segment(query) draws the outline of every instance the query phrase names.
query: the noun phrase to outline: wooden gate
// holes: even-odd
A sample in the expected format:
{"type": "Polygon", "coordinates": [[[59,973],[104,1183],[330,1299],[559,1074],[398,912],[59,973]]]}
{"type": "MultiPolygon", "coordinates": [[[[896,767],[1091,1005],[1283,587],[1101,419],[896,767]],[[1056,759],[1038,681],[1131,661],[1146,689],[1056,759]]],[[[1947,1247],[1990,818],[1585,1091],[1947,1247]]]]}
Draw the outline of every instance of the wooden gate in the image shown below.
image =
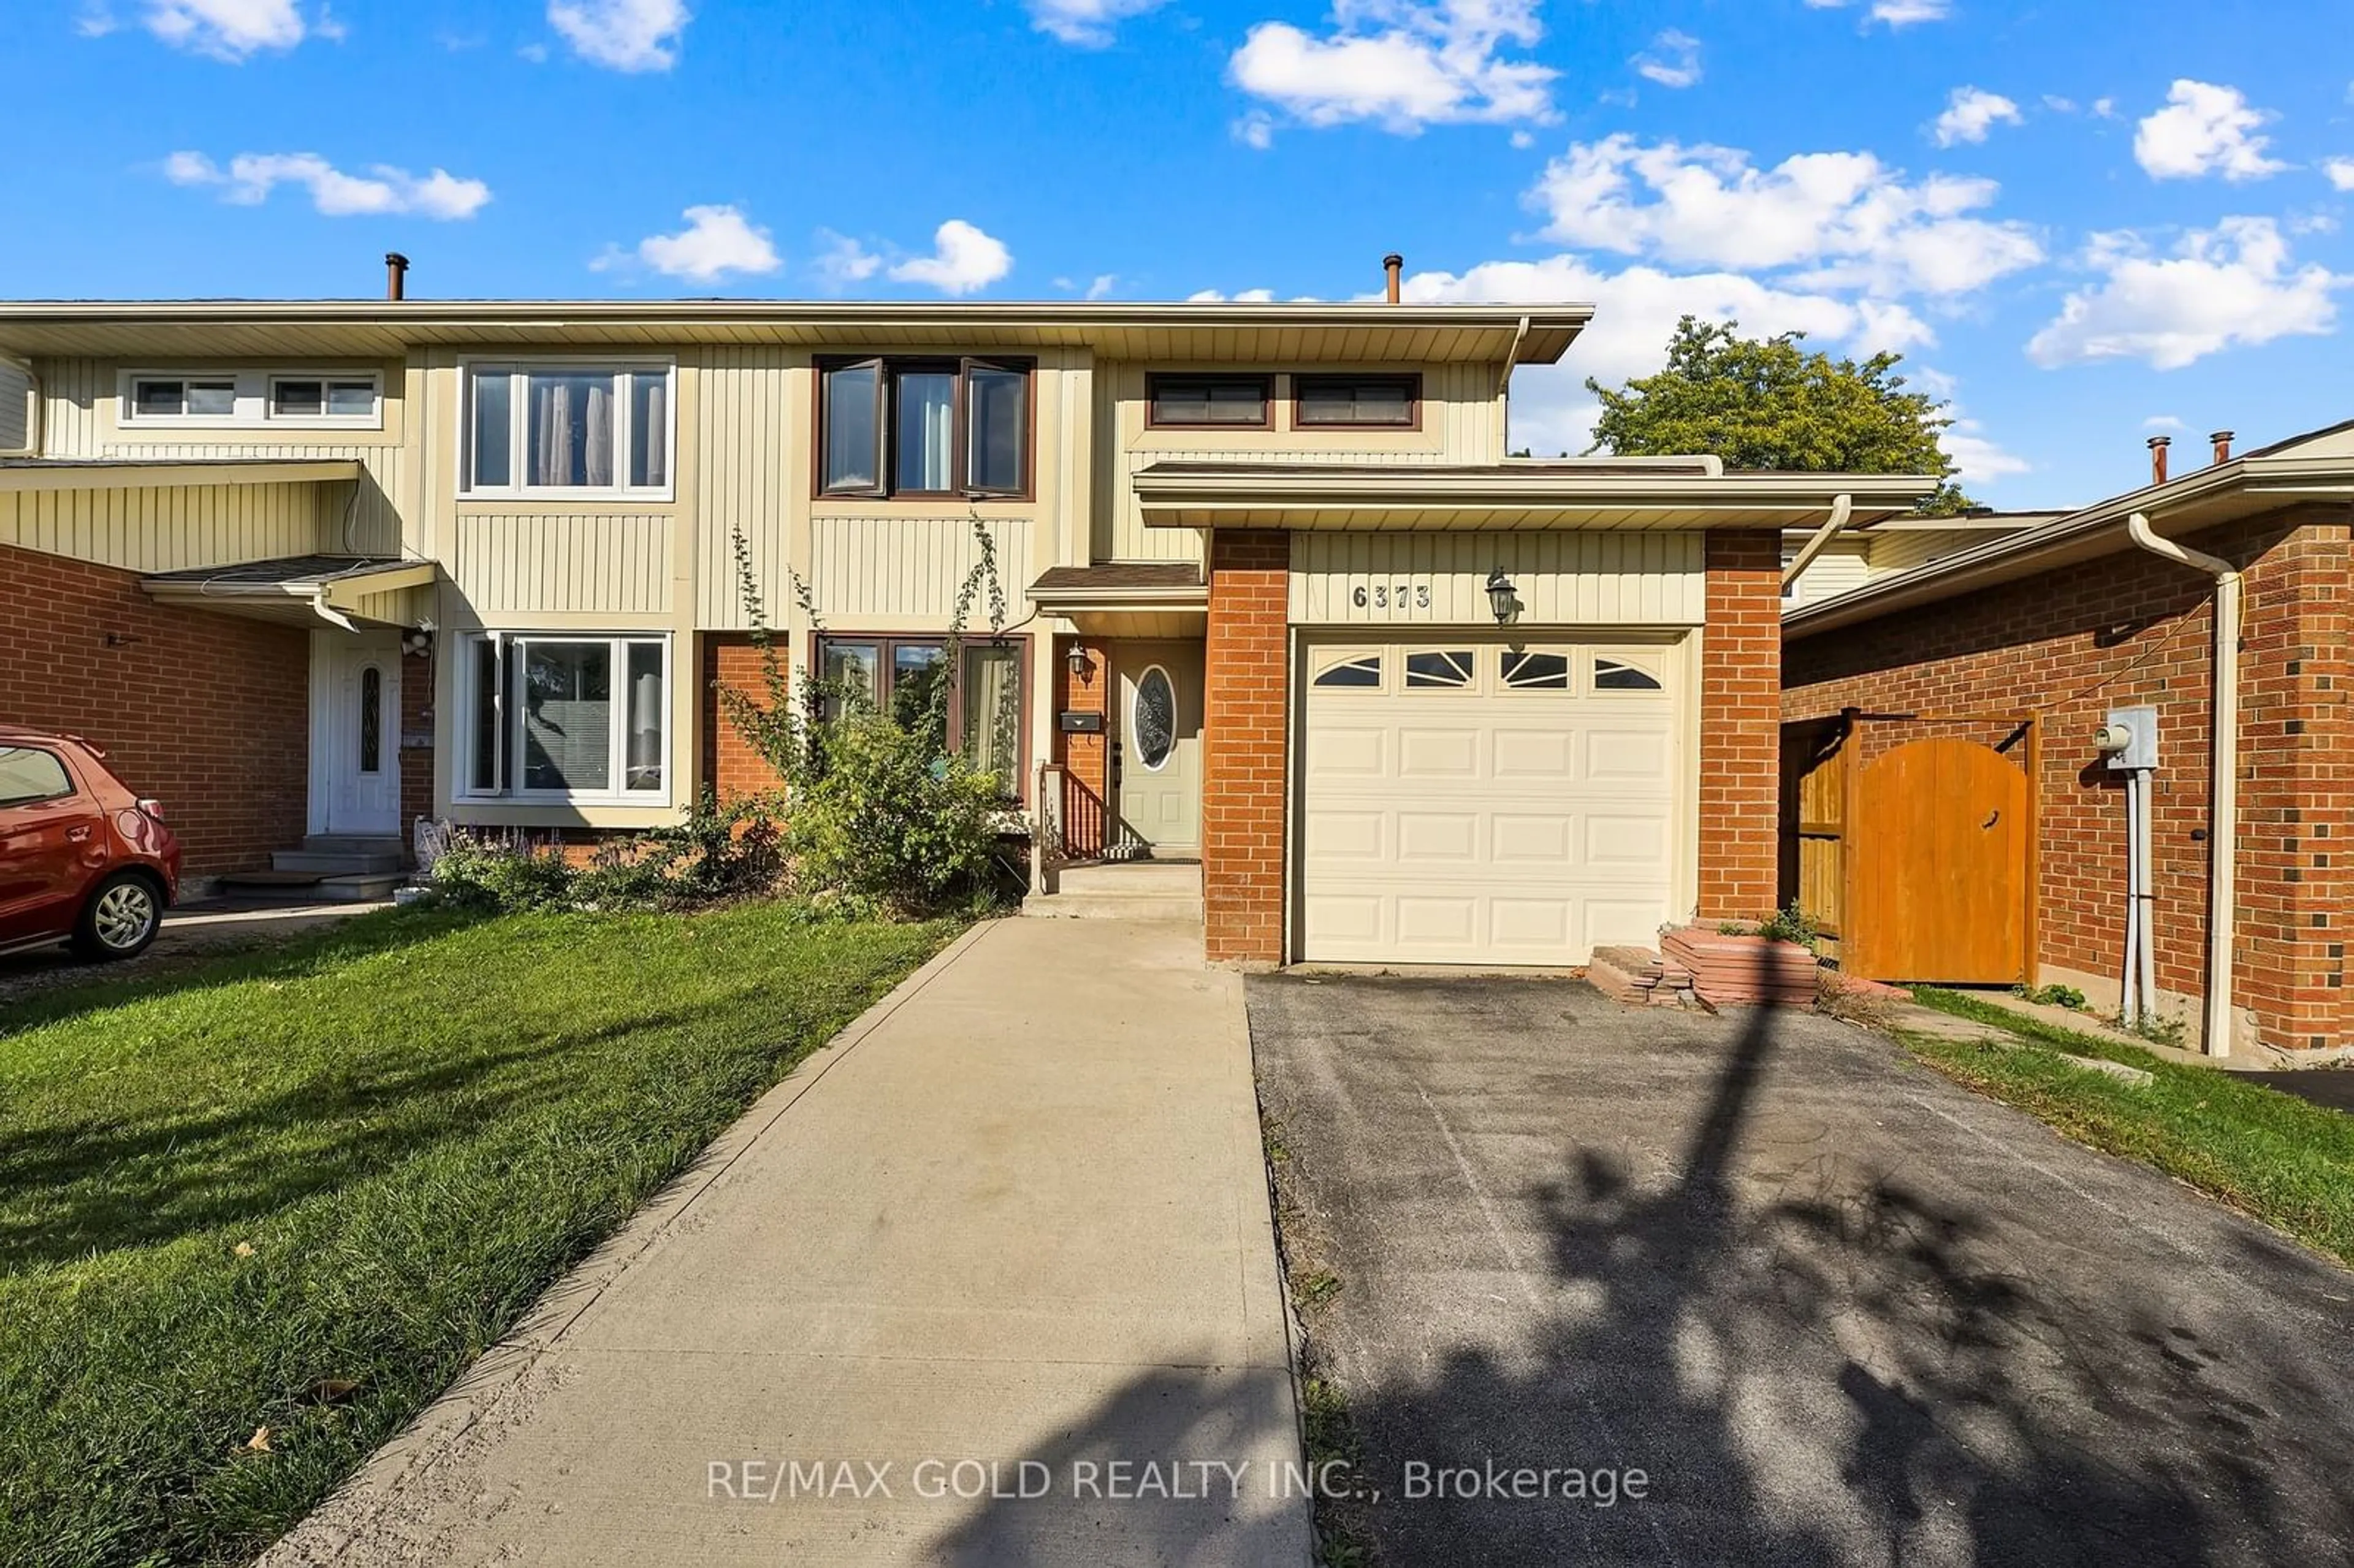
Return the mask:
{"type": "Polygon", "coordinates": [[[1850,715],[1787,727],[1784,735],[1783,891],[1833,931],[1841,969],[1867,979],[1965,984],[2033,983],[2038,725],[2031,717],[1850,715]],[[1998,744],[1920,731],[1951,726],[1999,734],[1998,744]]]}

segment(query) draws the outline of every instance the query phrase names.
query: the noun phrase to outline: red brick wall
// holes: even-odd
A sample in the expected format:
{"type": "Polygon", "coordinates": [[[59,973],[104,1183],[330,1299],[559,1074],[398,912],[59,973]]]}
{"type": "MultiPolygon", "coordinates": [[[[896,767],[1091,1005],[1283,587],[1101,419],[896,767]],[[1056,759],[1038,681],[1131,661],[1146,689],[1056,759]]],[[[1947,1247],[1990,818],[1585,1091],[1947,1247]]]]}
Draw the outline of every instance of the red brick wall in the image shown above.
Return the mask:
{"type": "MultiPolygon", "coordinates": [[[[748,635],[705,635],[702,638],[700,698],[703,782],[716,790],[721,801],[773,789],[780,782],[772,769],[743,739],[725,713],[717,690],[722,683],[764,705],[768,699],[761,654],[748,635]]],[[[791,672],[781,647],[777,654],[790,679],[791,672]]]]}
{"type": "MultiPolygon", "coordinates": [[[[1792,641],[1786,654],[1785,716],[1817,717],[1850,706],[1882,712],[2040,714],[2043,722],[2038,922],[2041,962],[2113,976],[2122,960],[2125,821],[2121,788],[2090,747],[2092,731],[2112,706],[2158,707],[2161,764],[2154,776],[2155,959],[2160,989],[2190,997],[2205,991],[2212,584],[2205,575],[2131,549],[1859,627],[1792,641]]],[[[2349,1021],[2343,986],[2344,905],[2354,887],[2329,841],[2354,833],[2354,732],[2348,725],[2347,526],[2285,513],[2186,539],[2188,545],[2240,563],[2246,573],[2242,664],[2241,790],[2235,1001],[2253,1010],[2267,1042],[2297,1046],[2346,1043],[2349,1021]]]]}
{"type": "Polygon", "coordinates": [[[264,866],[271,850],[300,844],[307,820],[308,633],[298,628],[158,606],[141,590],[137,574],[0,545],[0,721],[80,733],[107,748],[111,765],[134,790],[159,798],[185,852],[184,873],[200,876],[264,866]]]}
{"type": "Polygon", "coordinates": [[[1779,729],[1781,713],[1780,538],[1776,532],[1712,532],[1705,537],[1706,621],[1702,644],[1699,916],[1702,922],[1758,918],[1775,906],[1777,882],[1779,729]]]}
{"type": "Polygon", "coordinates": [[[1062,734],[1057,722],[1052,755],[1068,769],[1064,803],[1065,837],[1068,853],[1084,858],[1102,854],[1111,814],[1108,800],[1108,726],[1110,668],[1102,645],[1081,639],[1057,638],[1052,651],[1055,710],[1107,715],[1107,732],[1092,734],[1062,734]],[[1068,667],[1068,654],[1075,645],[1087,649],[1089,668],[1084,677],[1073,677],[1068,667]]]}
{"type": "Polygon", "coordinates": [[[410,750],[405,744],[408,735],[434,735],[435,687],[439,661],[446,654],[455,657],[456,639],[444,637],[433,641],[431,657],[419,658],[403,654],[400,661],[401,688],[398,760],[401,771],[399,831],[413,850],[413,830],[418,818],[434,816],[434,750],[429,747],[410,750]]]}
{"type": "Polygon", "coordinates": [[[1271,965],[1282,959],[1288,662],[1287,611],[1289,541],[1280,531],[1217,532],[1212,542],[1206,648],[1206,710],[1203,809],[1206,950],[1211,961],[1271,965]]]}

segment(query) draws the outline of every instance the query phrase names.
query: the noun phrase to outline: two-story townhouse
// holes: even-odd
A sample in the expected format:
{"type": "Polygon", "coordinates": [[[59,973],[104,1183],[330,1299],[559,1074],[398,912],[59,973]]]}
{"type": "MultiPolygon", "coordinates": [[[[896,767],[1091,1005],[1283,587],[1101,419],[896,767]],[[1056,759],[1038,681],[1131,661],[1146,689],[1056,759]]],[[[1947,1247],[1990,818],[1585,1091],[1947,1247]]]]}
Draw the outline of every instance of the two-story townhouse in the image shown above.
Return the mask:
{"type": "Polygon", "coordinates": [[[1561,359],[1592,314],[1584,305],[429,302],[34,302],[0,306],[18,455],[0,460],[0,717],[90,732],[172,805],[198,873],[234,871],[302,841],[392,844],[419,817],[588,836],[673,821],[699,790],[767,783],[722,719],[715,686],[756,675],[741,562],[790,659],[897,702],[949,682],[953,744],[987,752],[1027,811],[1082,855],[1199,862],[1213,959],[1564,965],[1678,919],[1757,916],[1775,895],[1780,575],[1785,532],[1899,518],[1935,485],[1929,477],[1726,473],[1713,459],[1528,461],[1505,457],[1513,370],[1561,359]],[[958,592],[981,554],[977,522],[1011,600],[1004,631],[945,654],[958,592]]]}

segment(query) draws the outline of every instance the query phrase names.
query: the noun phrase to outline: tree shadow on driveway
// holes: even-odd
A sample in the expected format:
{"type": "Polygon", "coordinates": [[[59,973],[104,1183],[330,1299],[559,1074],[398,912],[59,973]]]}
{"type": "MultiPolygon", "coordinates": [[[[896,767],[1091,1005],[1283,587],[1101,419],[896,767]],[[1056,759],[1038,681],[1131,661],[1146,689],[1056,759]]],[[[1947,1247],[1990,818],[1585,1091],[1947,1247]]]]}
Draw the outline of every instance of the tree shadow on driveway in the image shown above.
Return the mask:
{"type": "MultiPolygon", "coordinates": [[[[1590,1045],[1530,1026],[1531,1051],[1512,1052],[1509,1015],[1473,1043],[1442,1031],[1463,1009],[1415,992],[1435,982],[1354,981],[1310,991],[1282,980],[1253,984],[1263,1091],[1290,1156],[1278,1166],[1292,1272],[1330,1271],[1342,1288],[1309,1319],[1311,1354],[1347,1393],[1377,1502],[1330,1510],[1392,1563],[1659,1562],[1768,1563],[2193,1563],[2354,1561],[2345,1343],[2301,1348],[2290,1336],[2216,1336],[2180,1275],[2209,1261],[2142,1238],[2085,1234],[2076,1205],[2022,1214],[1939,1156],[1958,1135],[1891,1090],[1967,1097],[1945,1085],[1906,1083],[1885,1047],[1817,1022],[1755,1011],[1736,1022],[1662,1021],[1670,1041],[1590,1045]],[[1502,1469],[1620,1472],[1615,1505],[1495,1495],[1489,1464],[1502,1469]],[[1469,1498],[1405,1494],[1413,1464],[1480,1473],[1469,1498]],[[1594,1088],[1560,1092],[1560,1069],[1582,1052],[1594,1088]],[[1648,1065],[1654,1081],[1627,1104],[1612,1092],[1648,1065]],[[1638,1502],[1623,1472],[1647,1473],[1638,1502]]],[[[2309,1271],[2290,1283],[2302,1307],[2332,1287],[2328,1266],[2276,1248],[2265,1266],[2309,1271]]]]}

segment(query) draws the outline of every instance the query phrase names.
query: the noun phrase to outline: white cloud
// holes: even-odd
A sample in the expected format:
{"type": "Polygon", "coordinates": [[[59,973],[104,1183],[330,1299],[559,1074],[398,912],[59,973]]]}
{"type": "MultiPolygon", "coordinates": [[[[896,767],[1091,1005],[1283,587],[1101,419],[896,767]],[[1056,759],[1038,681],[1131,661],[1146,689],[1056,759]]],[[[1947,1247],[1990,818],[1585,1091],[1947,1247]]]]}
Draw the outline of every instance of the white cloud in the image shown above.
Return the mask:
{"type": "Polygon", "coordinates": [[[2098,118],[2110,119],[2117,117],[2114,98],[2104,97],[2094,101],[2091,107],[2091,112],[2098,118]]]}
{"type": "MultiPolygon", "coordinates": [[[[1952,13],[1952,0],[1873,0],[1868,13],[1869,18],[1884,24],[1893,29],[1925,22],[1946,19],[1952,13]]],[[[1809,7],[1821,9],[1840,8],[1851,4],[1853,0],[1804,0],[1809,7]]]]}
{"type": "Polygon", "coordinates": [[[1673,90],[1690,88],[1702,80],[1703,73],[1700,57],[1702,45],[1697,37],[1672,27],[1656,36],[1649,50],[1634,58],[1632,62],[1641,76],[1673,90]]]}
{"type": "Polygon", "coordinates": [[[2270,139],[2257,132],[2275,116],[2252,108],[2238,89],[2184,79],[2172,83],[2167,106],[2139,122],[2135,141],[2136,160],[2154,179],[2195,178],[2216,173],[2233,182],[2263,178],[2288,166],[2264,155],[2270,139]]]}
{"type": "MultiPolygon", "coordinates": [[[[261,49],[289,50],[302,42],[311,30],[294,0],[148,0],[141,20],[148,31],[169,45],[231,62],[239,62],[261,49]]],[[[101,8],[85,12],[79,29],[91,37],[114,29],[111,15],[101,8]]],[[[340,28],[322,28],[329,37],[340,36],[340,28]]]]}
{"type": "Polygon", "coordinates": [[[1034,28],[1066,43],[1090,48],[1108,46],[1119,21],[1157,9],[1166,0],[1025,0],[1034,28]]]}
{"type": "Polygon", "coordinates": [[[179,185],[222,186],[224,200],[241,205],[260,205],[281,183],[306,186],[317,212],[328,216],[415,215],[436,220],[469,219],[493,198],[489,186],[478,179],[455,177],[439,167],[421,178],[391,165],[371,165],[365,176],[344,173],[315,154],[238,154],[224,170],[204,154],[182,151],[170,154],[164,163],[165,177],[179,185]]]}
{"type": "Polygon", "coordinates": [[[1106,273],[1095,276],[1086,291],[1084,297],[1089,301],[1097,301],[1108,297],[1117,286],[1119,281],[1116,274],[1106,273]]]}
{"type": "Polygon", "coordinates": [[[767,229],[752,225],[738,207],[729,205],[699,205],[684,209],[687,227],[676,234],[656,234],[643,238],[632,252],[611,252],[590,265],[600,270],[629,258],[665,276],[710,284],[731,275],[766,274],[778,270],[782,264],[767,229]]]}
{"type": "Polygon", "coordinates": [[[1964,485],[1988,483],[2031,471],[2033,465],[2008,450],[1985,435],[1978,419],[1956,416],[1951,408],[1945,411],[1954,421],[1939,437],[1940,445],[1956,467],[1956,476],[1964,485]]]}
{"type": "Polygon", "coordinates": [[[2184,420],[2174,415],[2156,415],[2143,420],[2143,428],[2151,429],[2185,430],[2189,428],[2184,420]]]}
{"type": "Polygon", "coordinates": [[[2029,342],[2027,355],[2042,367],[2108,359],[2139,359],[2160,370],[2179,368],[2229,347],[2260,344],[2284,336],[2326,334],[2336,324],[2335,291],[2354,282],[2315,263],[2293,270],[2288,246],[2274,218],[2226,217],[2213,230],[2194,230],[2183,238],[2172,257],[2154,257],[2136,233],[2096,235],[2085,254],[2085,264],[2105,276],[2096,286],[2070,293],[2059,315],[2029,342]]]}
{"type": "Polygon", "coordinates": [[[1545,454],[1585,450],[1598,407],[1582,385],[1588,375],[1609,386],[1659,369],[1678,318],[1688,313],[1712,320],[1737,320],[1744,334],[1764,336],[1798,330],[1815,344],[1860,354],[1908,350],[1935,343],[1930,326],[1900,303],[1847,301],[1824,292],[1787,289],[1732,271],[1674,273],[1644,264],[1607,272],[1577,255],[1561,254],[1537,261],[1490,261],[1458,275],[1437,270],[1406,278],[1402,293],[1409,302],[1592,302],[1597,313],[1563,366],[1526,367],[1514,375],[1511,443],[1545,454]]]}
{"type": "Polygon", "coordinates": [[[1559,73],[1532,59],[1503,58],[1507,48],[1533,47],[1543,32],[1537,16],[1539,0],[1334,0],[1331,33],[1317,37],[1282,21],[1255,25],[1228,65],[1235,85],[1314,127],[1370,121],[1395,132],[1411,134],[1432,123],[1552,121],[1551,85],[1559,73]]]}
{"type": "Polygon", "coordinates": [[[87,0],[75,18],[75,31],[81,37],[93,38],[106,37],[118,30],[120,24],[111,8],[100,0],[87,0]]]}
{"type": "Polygon", "coordinates": [[[812,267],[821,281],[831,290],[840,291],[872,279],[884,266],[884,259],[867,249],[854,238],[821,228],[818,237],[822,245],[812,267]]]}
{"type": "Polygon", "coordinates": [[[1959,143],[1983,143],[1996,123],[2020,124],[2024,122],[2017,102],[2006,97],[1968,85],[1953,90],[1946,108],[1932,125],[1933,137],[1940,147],[1952,147],[1959,143]]]}
{"type": "Polygon", "coordinates": [[[1257,288],[1239,291],[1230,295],[1214,289],[1202,290],[1187,296],[1187,302],[1230,302],[1258,303],[1272,302],[1276,297],[1273,290],[1266,288],[1257,288]]]}
{"type": "Polygon", "coordinates": [[[1005,244],[963,219],[949,219],[936,229],[934,255],[909,259],[889,268],[887,276],[896,281],[927,285],[958,296],[972,292],[1003,278],[1012,269],[1013,258],[1005,244]]]}
{"type": "Polygon", "coordinates": [[[1275,124],[1273,118],[1262,111],[1253,111],[1235,121],[1231,129],[1236,140],[1256,150],[1266,151],[1273,145],[1275,124]]]}
{"type": "Polygon", "coordinates": [[[581,58],[594,64],[626,72],[669,70],[676,62],[682,34],[692,16],[684,0],[550,0],[546,12],[549,23],[581,58]]]}
{"type": "Polygon", "coordinates": [[[1797,281],[1810,287],[1859,287],[1881,295],[1966,293],[2043,260],[2042,248],[2023,225],[1966,216],[1992,203],[1999,190],[1992,181],[1935,175],[1912,185],[1869,153],[1801,154],[1763,171],[1741,150],[1663,143],[1646,146],[1620,133],[1597,143],[1577,143],[1547,165],[1530,199],[1548,215],[1547,234],[1574,245],[1656,256],[1673,263],[1742,270],[1809,268],[1797,281]]]}
{"type": "Polygon", "coordinates": [[[2324,170],[2333,187],[2339,192],[2354,192],[2354,157],[2335,157],[2326,161],[2324,170]]]}

